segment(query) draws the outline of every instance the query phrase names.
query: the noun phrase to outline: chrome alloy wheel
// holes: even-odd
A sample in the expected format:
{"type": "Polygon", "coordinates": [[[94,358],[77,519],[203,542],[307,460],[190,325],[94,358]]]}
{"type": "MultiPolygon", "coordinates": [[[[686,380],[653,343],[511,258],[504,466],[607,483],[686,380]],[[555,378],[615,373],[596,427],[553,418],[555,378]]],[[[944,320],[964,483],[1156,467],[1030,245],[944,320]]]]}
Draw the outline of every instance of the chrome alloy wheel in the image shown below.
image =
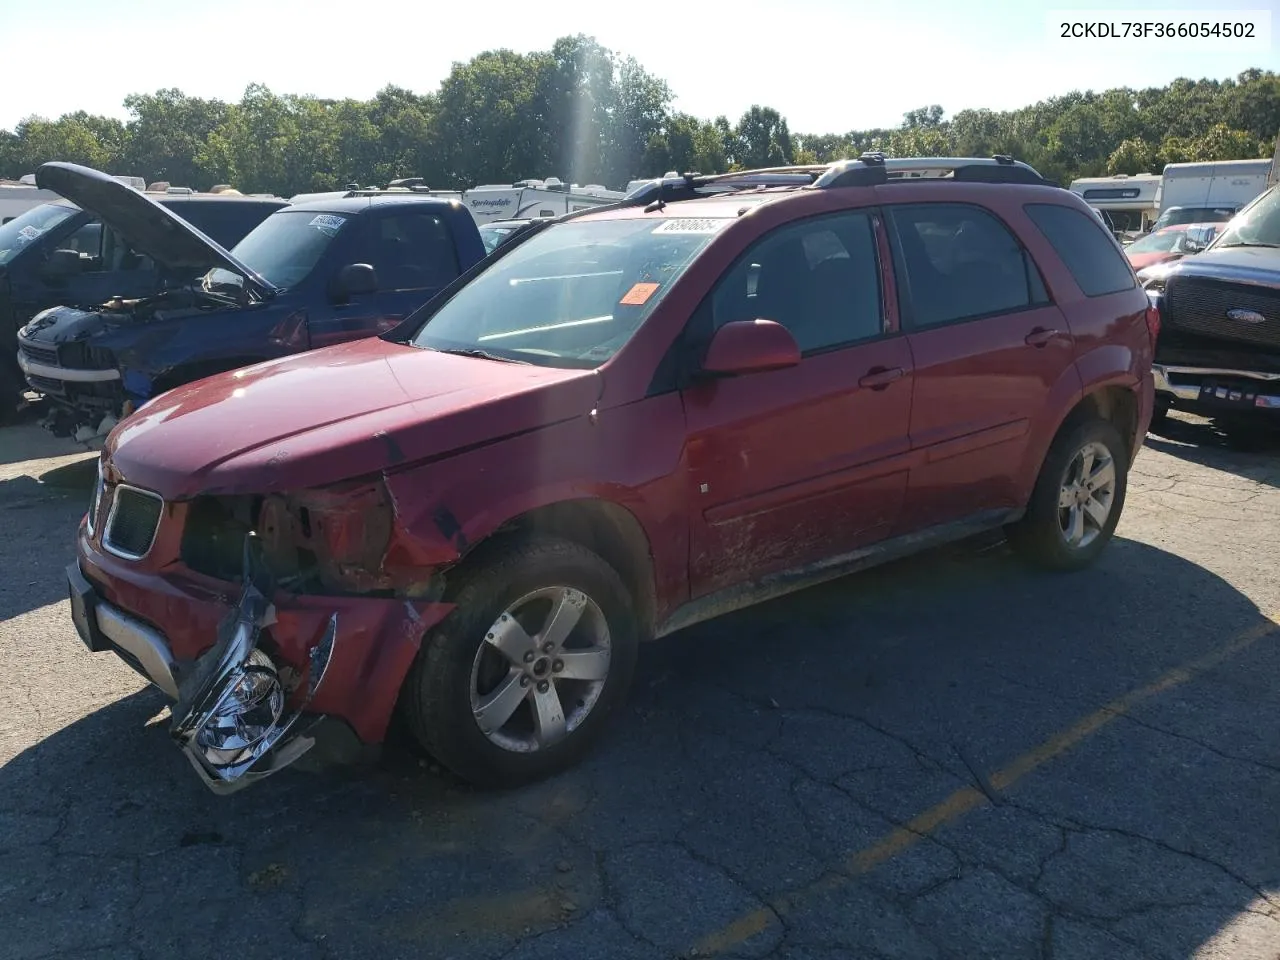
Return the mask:
{"type": "Polygon", "coordinates": [[[470,681],[471,710],[481,731],[494,744],[509,751],[528,753],[549,747],[573,732],[586,718],[600,697],[610,670],[611,646],[607,621],[599,606],[583,592],[567,586],[541,588],[514,601],[489,628],[474,658],[470,681]]]}
{"type": "Polygon", "coordinates": [[[1110,517],[1115,500],[1116,486],[1116,467],[1109,449],[1101,442],[1091,441],[1080,449],[1068,465],[1061,484],[1058,505],[1060,531],[1066,543],[1075,550],[1087,547],[1103,533],[1110,517]]]}

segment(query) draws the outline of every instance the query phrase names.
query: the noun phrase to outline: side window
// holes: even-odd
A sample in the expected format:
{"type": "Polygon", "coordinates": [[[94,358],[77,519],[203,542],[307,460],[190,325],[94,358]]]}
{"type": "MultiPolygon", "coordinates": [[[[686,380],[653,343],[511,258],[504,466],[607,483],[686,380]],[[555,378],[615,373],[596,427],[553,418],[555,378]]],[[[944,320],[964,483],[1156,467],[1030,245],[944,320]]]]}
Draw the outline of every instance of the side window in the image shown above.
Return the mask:
{"type": "Polygon", "coordinates": [[[82,260],[92,261],[95,266],[101,260],[103,243],[103,228],[101,222],[91,221],[78,228],[75,232],[58,243],[58,248],[74,250],[81,255],[82,260]]]}
{"type": "Polygon", "coordinates": [[[1137,284],[1132,268],[1111,237],[1106,234],[1092,218],[1077,210],[1061,204],[1026,204],[1025,211],[1048,240],[1064,263],[1083,293],[1090,298],[1131,289],[1137,284]]]}
{"type": "Polygon", "coordinates": [[[894,232],[896,266],[900,284],[906,287],[910,321],[917,329],[1031,308],[1048,302],[1048,296],[1035,263],[1008,227],[992,214],[972,204],[938,203],[887,207],[894,232]]]}
{"type": "Polygon", "coordinates": [[[377,274],[379,289],[386,291],[440,287],[457,277],[459,271],[457,257],[450,229],[440,217],[428,213],[413,211],[379,217],[374,224],[371,262],[377,274]]]}
{"type": "Polygon", "coordinates": [[[761,239],[721,278],[711,296],[711,317],[713,330],[733,320],[771,319],[788,327],[804,354],[872,338],[884,332],[878,260],[871,218],[864,212],[821,217],[781,227],[761,239]]]}

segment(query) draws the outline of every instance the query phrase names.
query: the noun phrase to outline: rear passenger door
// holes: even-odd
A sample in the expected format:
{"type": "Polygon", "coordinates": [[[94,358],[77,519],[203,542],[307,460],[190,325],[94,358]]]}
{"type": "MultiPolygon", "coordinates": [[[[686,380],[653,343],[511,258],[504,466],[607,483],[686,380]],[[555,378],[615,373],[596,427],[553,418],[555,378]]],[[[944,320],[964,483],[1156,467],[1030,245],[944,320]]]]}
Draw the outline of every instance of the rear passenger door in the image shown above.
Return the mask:
{"type": "Polygon", "coordinates": [[[717,328],[731,321],[769,319],[788,327],[803,353],[795,367],[737,377],[694,381],[682,391],[687,425],[688,493],[691,510],[690,587],[695,597],[741,582],[828,558],[883,538],[896,522],[906,488],[911,376],[910,351],[886,316],[875,214],[861,211],[817,217],[779,227],[758,240],[722,275],[692,320],[694,345],[704,343],[717,328]]]}
{"type": "Polygon", "coordinates": [[[1030,439],[1030,426],[1049,400],[1052,388],[1073,364],[1073,344],[1067,322],[1051,300],[1033,259],[1007,225],[986,207],[964,203],[921,203],[888,206],[901,310],[915,365],[915,385],[909,431],[914,457],[900,528],[903,532],[963,518],[981,511],[1018,506],[1017,484],[1030,439]]]}

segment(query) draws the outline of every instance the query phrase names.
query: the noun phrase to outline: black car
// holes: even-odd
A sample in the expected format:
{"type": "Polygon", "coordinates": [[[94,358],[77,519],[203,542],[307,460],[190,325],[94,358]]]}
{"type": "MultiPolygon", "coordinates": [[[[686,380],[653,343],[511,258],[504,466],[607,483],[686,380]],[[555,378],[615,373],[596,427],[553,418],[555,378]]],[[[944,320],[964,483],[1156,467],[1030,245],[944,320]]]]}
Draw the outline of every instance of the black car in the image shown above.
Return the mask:
{"type": "Polygon", "coordinates": [[[1259,425],[1280,426],[1280,185],[1275,185],[1241,210],[1201,254],[1142,272],[1149,297],[1159,310],[1161,323],[1153,367],[1157,393],[1157,419],[1173,407],[1213,418],[1227,434],[1248,435],[1259,425]]]}
{"type": "MultiPolygon", "coordinates": [[[[98,216],[67,199],[34,207],[0,226],[0,420],[17,406],[26,387],[15,357],[17,331],[39,312],[58,304],[98,304],[116,295],[131,299],[156,293],[163,279],[154,260],[134,250],[118,231],[105,226],[98,216]]],[[[222,194],[161,194],[152,198],[222,246],[231,248],[276,210],[288,205],[284,199],[222,194]]]]}

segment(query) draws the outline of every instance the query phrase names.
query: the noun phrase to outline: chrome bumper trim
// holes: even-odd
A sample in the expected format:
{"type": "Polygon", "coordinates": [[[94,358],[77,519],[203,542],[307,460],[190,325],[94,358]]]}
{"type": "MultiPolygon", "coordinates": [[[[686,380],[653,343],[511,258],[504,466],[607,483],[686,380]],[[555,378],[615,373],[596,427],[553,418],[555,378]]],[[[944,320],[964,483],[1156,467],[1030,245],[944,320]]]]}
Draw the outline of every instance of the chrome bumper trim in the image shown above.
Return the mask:
{"type": "Polygon", "coordinates": [[[19,365],[25,375],[41,377],[57,381],[86,383],[119,380],[121,376],[119,370],[114,369],[100,370],[91,370],[68,368],[53,366],[29,360],[19,351],[18,356],[19,365]]]}
{"type": "Polygon", "coordinates": [[[1276,383],[1280,391],[1280,373],[1274,373],[1223,368],[1164,365],[1153,365],[1152,370],[1157,393],[1172,394],[1180,399],[1194,401],[1200,398],[1200,384],[1181,384],[1177,382],[1179,375],[1191,375],[1199,377],[1230,377],[1276,383]]]}
{"type": "Polygon", "coordinates": [[[178,698],[178,686],[174,670],[174,660],[168,644],[160,634],[109,605],[99,602],[95,607],[98,626],[104,636],[120,649],[135,659],[148,680],[174,700],[178,698]]]}

